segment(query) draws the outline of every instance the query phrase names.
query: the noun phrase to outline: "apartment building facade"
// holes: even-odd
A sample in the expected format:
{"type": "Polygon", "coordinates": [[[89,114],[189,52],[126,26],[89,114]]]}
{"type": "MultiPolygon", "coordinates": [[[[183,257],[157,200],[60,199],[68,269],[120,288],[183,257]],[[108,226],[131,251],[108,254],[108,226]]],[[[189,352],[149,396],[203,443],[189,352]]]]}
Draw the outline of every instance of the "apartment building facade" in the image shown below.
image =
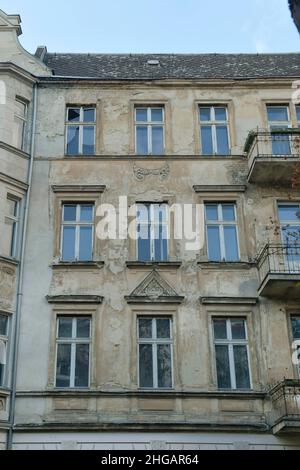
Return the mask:
{"type": "Polygon", "coordinates": [[[28,449],[300,449],[300,387],[297,349],[300,338],[300,249],[298,245],[300,194],[296,180],[300,158],[300,104],[297,100],[297,82],[300,78],[300,54],[238,55],[168,55],[52,54],[40,46],[33,56],[19,46],[20,17],[0,12],[0,230],[0,419],[0,441],[3,448],[28,449]],[[120,229],[121,213],[128,213],[129,235],[120,229]],[[179,224],[184,232],[192,219],[196,242],[186,233],[178,235],[179,224]],[[103,220],[113,221],[108,232],[103,220]]]}

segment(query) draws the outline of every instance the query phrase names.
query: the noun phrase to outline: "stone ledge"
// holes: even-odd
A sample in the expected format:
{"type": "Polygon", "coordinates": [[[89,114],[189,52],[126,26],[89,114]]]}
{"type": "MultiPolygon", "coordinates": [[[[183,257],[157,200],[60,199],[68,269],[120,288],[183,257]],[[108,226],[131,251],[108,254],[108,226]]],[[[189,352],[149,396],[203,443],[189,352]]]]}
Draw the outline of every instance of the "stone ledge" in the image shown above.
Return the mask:
{"type": "Polygon", "coordinates": [[[137,261],[126,261],[126,265],[128,269],[144,268],[148,268],[148,267],[153,269],[156,268],[162,268],[177,269],[181,267],[182,265],[182,261],[166,261],[162,262],[150,261],[145,262],[137,261]]]}
{"type": "Polygon", "coordinates": [[[0,254],[0,262],[2,262],[13,265],[13,266],[17,266],[19,265],[19,261],[15,259],[10,257],[2,256],[0,254]]]}
{"type": "Polygon", "coordinates": [[[58,193],[72,193],[76,192],[91,193],[101,193],[105,191],[106,187],[106,185],[52,185],[51,188],[53,192],[58,193]]]}
{"type": "Polygon", "coordinates": [[[70,269],[74,270],[79,269],[77,270],[84,269],[100,269],[105,265],[104,261],[93,261],[91,262],[62,262],[54,263],[51,265],[52,269],[58,270],[61,269],[70,269]]]}
{"type": "Polygon", "coordinates": [[[216,193],[216,192],[221,193],[232,192],[230,193],[241,192],[245,192],[246,190],[246,185],[194,185],[193,188],[196,193],[216,193]]]}
{"type": "Polygon", "coordinates": [[[202,261],[198,261],[197,264],[201,269],[214,270],[248,270],[252,268],[257,267],[256,263],[250,262],[218,262],[202,261]]]}
{"type": "Polygon", "coordinates": [[[161,296],[157,297],[143,296],[126,296],[124,297],[128,304],[146,304],[144,303],[151,304],[180,304],[184,301],[184,296],[161,296]]]}
{"type": "Polygon", "coordinates": [[[205,305],[210,304],[222,304],[226,305],[230,304],[249,305],[256,305],[258,302],[258,298],[254,297],[227,297],[221,296],[223,297],[200,297],[200,302],[205,305]]]}
{"type": "Polygon", "coordinates": [[[73,304],[71,303],[82,304],[100,304],[102,303],[104,298],[103,296],[93,295],[47,295],[46,298],[49,304],[50,303],[61,303],[65,304],[68,303],[73,304]]]}

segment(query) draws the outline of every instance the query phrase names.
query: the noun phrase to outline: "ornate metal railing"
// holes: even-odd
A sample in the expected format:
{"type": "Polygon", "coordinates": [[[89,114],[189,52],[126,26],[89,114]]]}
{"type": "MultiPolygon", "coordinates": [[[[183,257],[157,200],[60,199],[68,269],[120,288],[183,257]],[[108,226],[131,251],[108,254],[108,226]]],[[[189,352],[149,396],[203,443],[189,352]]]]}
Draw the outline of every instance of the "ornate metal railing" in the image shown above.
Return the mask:
{"type": "Polygon", "coordinates": [[[255,159],[260,158],[267,158],[286,157],[284,158],[293,157],[300,157],[300,129],[278,129],[270,131],[266,130],[259,130],[251,131],[248,136],[245,145],[244,150],[248,157],[249,163],[250,169],[255,159]]]}
{"type": "Polygon", "coordinates": [[[258,270],[259,270],[260,281],[262,284],[268,274],[282,274],[286,273],[295,274],[300,274],[300,244],[291,244],[287,245],[281,244],[267,244],[261,252],[257,259],[258,270]]]}
{"type": "Polygon", "coordinates": [[[270,413],[270,424],[275,425],[283,420],[300,420],[300,380],[291,380],[285,379],[274,386],[269,390],[269,394],[271,401],[272,405],[272,409],[270,413]]]}

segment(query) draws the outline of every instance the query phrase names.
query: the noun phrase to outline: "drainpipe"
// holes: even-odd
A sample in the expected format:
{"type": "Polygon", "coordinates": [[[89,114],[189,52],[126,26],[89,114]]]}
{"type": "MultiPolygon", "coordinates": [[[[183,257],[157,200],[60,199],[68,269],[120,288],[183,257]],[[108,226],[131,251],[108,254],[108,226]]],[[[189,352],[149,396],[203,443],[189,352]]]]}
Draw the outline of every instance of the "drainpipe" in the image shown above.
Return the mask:
{"type": "Polygon", "coordinates": [[[9,409],[9,427],[7,439],[7,450],[11,450],[13,441],[13,429],[15,417],[16,391],[19,341],[20,331],[20,322],[23,291],[24,265],[24,259],[26,243],[29,207],[29,203],[30,199],[34,157],[35,143],[36,111],[37,113],[37,94],[38,86],[35,82],[33,90],[32,125],[31,130],[30,157],[27,178],[28,189],[25,197],[23,217],[23,226],[21,242],[21,250],[17,283],[17,294],[14,327],[12,338],[13,349],[12,354],[12,365],[11,388],[11,393],[9,409]]]}

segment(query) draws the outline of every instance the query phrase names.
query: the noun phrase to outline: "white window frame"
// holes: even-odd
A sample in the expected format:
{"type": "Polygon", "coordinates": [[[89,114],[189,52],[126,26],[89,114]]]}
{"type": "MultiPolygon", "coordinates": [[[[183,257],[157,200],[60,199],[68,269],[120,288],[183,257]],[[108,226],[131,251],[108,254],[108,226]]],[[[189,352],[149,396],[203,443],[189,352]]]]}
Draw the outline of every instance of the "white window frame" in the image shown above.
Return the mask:
{"type": "Polygon", "coordinates": [[[226,260],[226,252],[225,245],[224,226],[230,226],[235,225],[236,230],[237,244],[238,258],[235,262],[241,261],[240,260],[239,233],[237,215],[237,209],[236,202],[226,202],[222,203],[216,202],[210,201],[212,202],[205,202],[205,221],[206,229],[207,251],[208,259],[210,258],[209,251],[209,245],[208,226],[218,226],[219,228],[220,250],[221,254],[221,258],[220,262],[233,262],[226,260]],[[234,206],[235,221],[222,221],[222,207],[227,205],[228,206],[234,206]],[[206,207],[210,205],[217,205],[218,209],[218,221],[211,221],[206,218],[206,207]]]}
{"type": "MultiPolygon", "coordinates": [[[[136,203],[137,211],[139,205],[150,206],[150,221],[149,219],[150,227],[150,257],[149,261],[156,261],[155,254],[155,230],[156,226],[165,226],[166,232],[167,254],[167,261],[169,258],[169,207],[167,203],[136,203]],[[165,221],[160,224],[155,222],[155,213],[154,206],[166,206],[165,217],[165,221]]],[[[137,260],[139,259],[138,242],[138,237],[137,239],[136,248],[136,252],[137,260]]],[[[136,225],[146,225],[145,223],[141,223],[136,216],[136,225]]]]}
{"type": "Polygon", "coordinates": [[[292,202],[278,202],[277,207],[278,217],[280,226],[281,240],[283,244],[283,229],[284,227],[293,226],[299,226],[299,239],[300,237],[300,218],[298,221],[292,220],[281,220],[280,215],[280,207],[289,206],[299,207],[299,213],[300,211],[300,203],[291,201],[292,202]]]}
{"type": "Polygon", "coordinates": [[[270,132],[272,129],[272,127],[279,128],[282,126],[282,128],[291,128],[292,126],[291,121],[290,108],[288,104],[284,104],[268,103],[266,105],[267,111],[267,115],[268,125],[270,132]],[[288,121],[271,121],[269,120],[268,111],[269,108],[286,108],[287,110],[288,121]]]}
{"type": "Polygon", "coordinates": [[[79,106],[73,105],[75,106],[67,106],[66,110],[65,133],[65,154],[69,156],[83,155],[85,156],[89,154],[83,154],[83,127],[94,127],[94,151],[93,156],[96,152],[96,107],[91,105],[89,106],[79,106]],[[79,128],[78,152],[73,154],[68,153],[68,127],[76,127],[77,125],[79,128]],[[71,109],[80,109],[79,121],[68,121],[68,111],[71,109]],[[86,122],[83,121],[84,117],[84,110],[93,108],[94,112],[94,121],[86,122]]]}
{"type": "Polygon", "coordinates": [[[224,155],[218,153],[217,134],[216,127],[222,125],[226,125],[227,130],[227,134],[229,154],[231,153],[231,147],[230,130],[229,119],[228,108],[227,104],[223,105],[222,104],[216,105],[212,105],[198,104],[198,116],[200,124],[200,130],[201,154],[206,155],[207,154],[203,154],[202,142],[201,127],[204,126],[210,126],[212,130],[212,137],[213,155],[224,155]],[[226,121],[216,120],[215,115],[215,109],[219,108],[224,108],[226,112],[226,121]],[[201,120],[200,115],[200,108],[210,108],[210,114],[211,120],[207,121],[201,120]]]}
{"type": "Polygon", "coordinates": [[[217,376],[216,353],[215,346],[217,345],[228,346],[229,355],[228,353],[229,361],[230,374],[231,388],[233,390],[237,390],[236,382],[235,365],[234,358],[233,347],[237,345],[241,345],[246,346],[247,352],[248,366],[250,387],[249,390],[253,389],[252,388],[252,379],[250,357],[249,343],[248,334],[247,319],[240,317],[230,317],[214,316],[212,319],[212,325],[214,344],[215,363],[216,371],[216,378],[217,376]],[[245,328],[245,339],[232,339],[231,320],[243,320],[245,328]],[[227,339],[216,339],[214,333],[214,320],[226,320],[226,325],[227,339]]]}
{"type": "MultiPolygon", "coordinates": [[[[290,325],[293,342],[296,341],[300,341],[300,338],[295,338],[293,334],[292,321],[293,318],[298,318],[300,322],[300,313],[292,313],[290,317],[290,325]]],[[[297,372],[299,378],[300,380],[300,362],[297,366],[296,364],[297,372]]],[[[299,354],[300,352],[300,346],[298,346],[297,350],[299,354]]]]}
{"type": "MultiPolygon", "coordinates": [[[[165,153],[165,111],[164,106],[136,106],[134,109],[135,131],[135,152],[138,156],[137,149],[138,148],[137,141],[137,127],[142,126],[147,128],[148,150],[147,155],[152,155],[152,126],[161,126],[163,130],[163,144],[162,155],[166,154],[165,153]],[[162,121],[151,121],[151,111],[155,109],[162,110],[162,121]],[[136,121],[136,114],[137,110],[147,110],[147,121],[136,121]]],[[[157,154],[154,155],[157,156],[157,154]]]]}
{"type": "Polygon", "coordinates": [[[24,107],[24,115],[22,115],[17,112],[15,112],[15,118],[16,118],[21,121],[22,128],[21,141],[21,145],[19,148],[24,151],[25,145],[25,137],[26,129],[28,118],[28,102],[20,97],[16,96],[15,101],[23,105],[24,107]]]}
{"type": "Polygon", "coordinates": [[[60,244],[60,260],[65,261],[63,257],[63,234],[65,226],[75,226],[75,254],[74,261],[80,262],[81,261],[88,261],[79,259],[80,242],[80,227],[85,226],[92,226],[92,241],[91,252],[92,254],[91,259],[93,259],[94,251],[94,225],[95,209],[95,205],[92,201],[91,203],[85,202],[80,203],[74,202],[75,203],[69,202],[62,202],[62,209],[61,227],[60,244]],[[93,206],[92,222],[80,221],[80,206],[93,206]],[[76,221],[64,221],[64,214],[65,206],[76,206],[76,221]]]}
{"type": "Polygon", "coordinates": [[[6,329],[6,334],[0,334],[0,341],[4,343],[5,347],[5,352],[6,362],[4,365],[3,370],[2,383],[0,380],[0,387],[1,387],[5,386],[7,377],[7,368],[8,356],[9,338],[10,320],[9,316],[4,313],[0,310],[0,315],[4,316],[7,320],[6,329]]]}
{"type": "Polygon", "coordinates": [[[59,389],[85,389],[90,388],[91,374],[91,357],[92,347],[91,349],[92,341],[92,317],[88,315],[82,315],[72,316],[72,338],[59,338],[58,334],[59,330],[59,318],[71,318],[66,315],[62,314],[58,314],[56,320],[56,343],[55,366],[55,375],[54,379],[55,387],[59,389]],[[71,344],[70,369],[70,382],[69,386],[61,387],[56,385],[57,371],[58,344],[71,344]],[[75,375],[76,353],[76,344],[89,344],[89,354],[88,377],[88,385],[83,387],[75,386],[75,375]],[[77,319],[81,319],[84,318],[88,318],[90,321],[90,333],[89,338],[76,338],[76,327],[77,319]]]}
{"type": "Polygon", "coordinates": [[[19,235],[20,213],[20,199],[12,195],[8,194],[7,197],[7,201],[11,201],[16,204],[16,215],[9,214],[6,217],[11,223],[13,225],[12,238],[10,241],[10,257],[15,258],[17,257],[17,246],[19,235]]]}
{"type": "Polygon", "coordinates": [[[150,390],[156,389],[157,390],[171,390],[174,386],[174,369],[173,346],[173,321],[172,317],[168,316],[148,316],[137,316],[137,364],[138,388],[145,390],[149,389],[150,390]],[[170,344],[171,358],[171,387],[159,387],[158,384],[157,357],[157,344],[170,344]],[[152,353],[153,375],[153,387],[140,387],[140,371],[139,348],[139,344],[152,344],[152,353]],[[158,339],[156,331],[156,320],[160,319],[169,320],[170,324],[170,338],[162,338],[158,339]],[[152,321],[152,338],[139,338],[139,319],[147,319],[152,321]]]}

